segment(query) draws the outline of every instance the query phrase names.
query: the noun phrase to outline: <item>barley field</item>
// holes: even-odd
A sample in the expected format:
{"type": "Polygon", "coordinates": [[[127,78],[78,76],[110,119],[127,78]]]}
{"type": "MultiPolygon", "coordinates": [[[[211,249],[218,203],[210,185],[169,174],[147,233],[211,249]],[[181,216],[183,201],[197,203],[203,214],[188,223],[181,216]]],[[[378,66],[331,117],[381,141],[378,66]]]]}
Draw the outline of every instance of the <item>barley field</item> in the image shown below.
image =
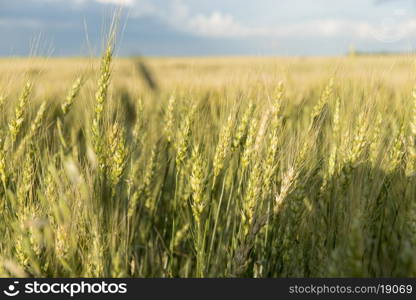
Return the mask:
{"type": "Polygon", "coordinates": [[[368,56],[313,58],[228,57],[220,58],[117,58],[109,46],[101,58],[0,58],[0,236],[0,276],[5,277],[343,277],[416,277],[416,89],[416,58],[412,56],[368,56]]]}

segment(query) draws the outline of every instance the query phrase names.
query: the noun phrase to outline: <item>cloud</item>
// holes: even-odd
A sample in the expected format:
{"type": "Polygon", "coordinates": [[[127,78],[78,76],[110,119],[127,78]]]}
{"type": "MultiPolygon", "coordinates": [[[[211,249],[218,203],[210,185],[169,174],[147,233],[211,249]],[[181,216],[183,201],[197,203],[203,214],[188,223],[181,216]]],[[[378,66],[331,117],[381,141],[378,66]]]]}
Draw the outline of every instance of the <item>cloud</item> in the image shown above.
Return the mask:
{"type": "Polygon", "coordinates": [[[380,5],[388,3],[392,3],[405,2],[415,2],[415,0],[374,0],[375,5],[380,5]]]}
{"type": "Polygon", "coordinates": [[[374,39],[393,36],[402,38],[413,37],[414,22],[408,18],[410,16],[396,14],[392,24],[387,24],[382,19],[379,23],[372,21],[347,18],[334,18],[322,17],[314,19],[309,18],[305,21],[294,18],[285,22],[277,21],[271,24],[250,26],[246,24],[247,19],[239,20],[232,14],[223,12],[219,9],[203,13],[195,11],[195,7],[189,7],[189,1],[182,0],[65,0],[35,0],[42,2],[61,2],[62,4],[70,2],[77,6],[88,10],[88,14],[96,14],[93,10],[97,10],[97,5],[126,6],[131,19],[139,19],[145,16],[157,19],[177,32],[188,33],[196,36],[212,38],[269,38],[312,37],[322,37],[327,38],[341,36],[359,39],[374,39]]]}
{"type": "Polygon", "coordinates": [[[373,22],[345,19],[334,19],[330,18],[314,19],[308,21],[273,25],[260,27],[252,26],[253,27],[246,26],[235,20],[232,15],[219,12],[215,12],[210,15],[197,15],[190,19],[187,30],[197,35],[209,37],[240,38],[271,38],[275,39],[284,38],[314,38],[329,38],[342,37],[361,40],[371,40],[383,42],[395,42],[404,39],[409,39],[416,36],[416,19],[408,16],[403,18],[404,14],[397,14],[397,18],[387,18],[383,19],[378,22],[373,22]]]}
{"type": "Polygon", "coordinates": [[[96,2],[106,4],[112,4],[124,6],[131,6],[135,4],[137,2],[134,0],[95,0],[96,2]]]}
{"type": "MultiPolygon", "coordinates": [[[[71,3],[77,5],[81,5],[90,3],[94,3],[94,2],[102,4],[108,4],[122,6],[132,6],[136,4],[140,0],[31,0],[40,3],[62,3],[69,4],[71,3]]],[[[24,0],[27,1],[29,0],[24,0]]]]}
{"type": "Polygon", "coordinates": [[[249,28],[242,25],[234,20],[233,16],[229,14],[223,14],[220,12],[213,12],[212,14],[207,16],[200,14],[193,17],[189,22],[188,27],[191,32],[204,36],[217,37],[243,37],[253,35],[255,32],[249,28]]]}
{"type": "Polygon", "coordinates": [[[277,36],[288,36],[293,35],[331,37],[341,36],[365,40],[377,40],[383,42],[394,42],[403,39],[413,38],[416,34],[416,20],[411,18],[401,20],[397,19],[385,19],[374,23],[363,21],[357,21],[345,19],[344,20],[336,19],[316,20],[308,23],[291,25],[276,31],[277,36]]]}

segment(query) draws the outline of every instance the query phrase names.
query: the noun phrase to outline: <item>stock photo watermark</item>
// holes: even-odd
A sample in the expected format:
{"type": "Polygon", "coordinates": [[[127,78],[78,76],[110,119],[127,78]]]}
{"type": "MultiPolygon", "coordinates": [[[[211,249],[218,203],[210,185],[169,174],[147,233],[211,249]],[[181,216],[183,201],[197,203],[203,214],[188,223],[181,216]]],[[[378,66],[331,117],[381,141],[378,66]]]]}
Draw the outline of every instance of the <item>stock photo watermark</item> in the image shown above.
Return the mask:
{"type": "Polygon", "coordinates": [[[72,297],[79,295],[111,294],[115,295],[117,294],[121,295],[127,293],[127,283],[108,283],[104,281],[92,283],[83,281],[67,283],[68,282],[40,282],[36,280],[34,281],[22,283],[18,281],[14,281],[7,286],[7,288],[3,290],[3,294],[9,297],[14,297],[20,294],[30,295],[41,294],[45,295],[50,294],[64,295],[72,297]]]}

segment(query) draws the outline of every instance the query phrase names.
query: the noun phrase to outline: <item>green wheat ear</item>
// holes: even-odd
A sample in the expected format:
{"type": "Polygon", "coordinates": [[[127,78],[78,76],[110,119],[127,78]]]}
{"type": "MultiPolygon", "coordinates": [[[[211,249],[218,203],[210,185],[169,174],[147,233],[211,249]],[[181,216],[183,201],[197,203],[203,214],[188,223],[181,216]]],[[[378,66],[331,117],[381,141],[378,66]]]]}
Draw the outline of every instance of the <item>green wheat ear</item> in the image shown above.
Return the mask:
{"type": "Polygon", "coordinates": [[[225,126],[220,133],[219,140],[214,157],[213,165],[214,173],[214,181],[216,177],[218,177],[224,166],[224,161],[229,153],[232,140],[232,133],[234,125],[233,116],[231,113],[228,118],[225,126]]]}
{"type": "Polygon", "coordinates": [[[111,129],[109,133],[108,143],[109,147],[108,152],[108,157],[110,161],[108,162],[110,169],[110,177],[114,188],[120,181],[125,168],[127,155],[128,149],[127,151],[124,129],[116,122],[111,129]]]}
{"type": "Polygon", "coordinates": [[[73,84],[64,102],[62,103],[61,108],[62,112],[64,116],[68,113],[71,108],[73,104],[75,99],[79,93],[82,85],[82,80],[81,78],[77,78],[73,84]]]}
{"type": "Polygon", "coordinates": [[[168,105],[165,118],[165,124],[164,131],[168,142],[171,143],[173,142],[174,128],[174,110],[176,102],[176,97],[173,95],[171,95],[168,102],[168,105]]]}
{"type": "Polygon", "coordinates": [[[196,273],[197,277],[204,277],[205,267],[206,267],[205,262],[204,225],[202,218],[206,205],[205,186],[205,178],[206,166],[199,149],[197,145],[193,150],[190,163],[192,164],[190,182],[192,193],[191,207],[195,225],[195,236],[196,234],[194,245],[196,253],[196,273]]]}
{"type": "Polygon", "coordinates": [[[93,146],[99,161],[100,169],[104,169],[106,165],[106,158],[104,140],[104,135],[102,127],[102,121],[104,114],[104,109],[107,98],[108,90],[110,82],[111,72],[112,53],[113,49],[112,45],[108,45],[106,50],[101,60],[100,77],[99,76],[97,91],[95,95],[95,99],[94,116],[92,123],[92,130],[91,128],[93,146]]]}
{"type": "Polygon", "coordinates": [[[191,128],[193,124],[196,107],[194,103],[187,113],[179,129],[177,138],[176,143],[176,163],[179,169],[183,166],[188,154],[189,147],[191,135],[191,128]]]}
{"type": "Polygon", "coordinates": [[[247,129],[254,110],[254,103],[250,102],[241,119],[238,125],[233,141],[232,145],[232,149],[233,151],[238,149],[241,145],[243,141],[247,134],[247,129]]]}
{"type": "Polygon", "coordinates": [[[19,98],[18,104],[15,110],[15,114],[13,119],[12,120],[9,124],[9,134],[11,142],[11,144],[14,144],[19,133],[23,123],[25,119],[24,116],[25,112],[26,112],[29,100],[32,89],[32,84],[29,82],[27,82],[19,98]]]}

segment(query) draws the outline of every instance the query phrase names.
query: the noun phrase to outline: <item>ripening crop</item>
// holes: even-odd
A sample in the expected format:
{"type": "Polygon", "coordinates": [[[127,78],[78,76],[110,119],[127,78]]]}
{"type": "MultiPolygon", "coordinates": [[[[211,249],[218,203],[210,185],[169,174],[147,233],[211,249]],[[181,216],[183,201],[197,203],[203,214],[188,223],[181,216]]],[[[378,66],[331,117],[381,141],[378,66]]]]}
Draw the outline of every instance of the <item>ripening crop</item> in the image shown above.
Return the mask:
{"type": "Polygon", "coordinates": [[[324,58],[152,58],[141,60],[114,57],[114,44],[109,42],[101,59],[8,58],[0,60],[0,210],[0,275],[16,277],[337,277],[397,277],[416,276],[416,95],[413,57],[383,56],[324,58]]]}

